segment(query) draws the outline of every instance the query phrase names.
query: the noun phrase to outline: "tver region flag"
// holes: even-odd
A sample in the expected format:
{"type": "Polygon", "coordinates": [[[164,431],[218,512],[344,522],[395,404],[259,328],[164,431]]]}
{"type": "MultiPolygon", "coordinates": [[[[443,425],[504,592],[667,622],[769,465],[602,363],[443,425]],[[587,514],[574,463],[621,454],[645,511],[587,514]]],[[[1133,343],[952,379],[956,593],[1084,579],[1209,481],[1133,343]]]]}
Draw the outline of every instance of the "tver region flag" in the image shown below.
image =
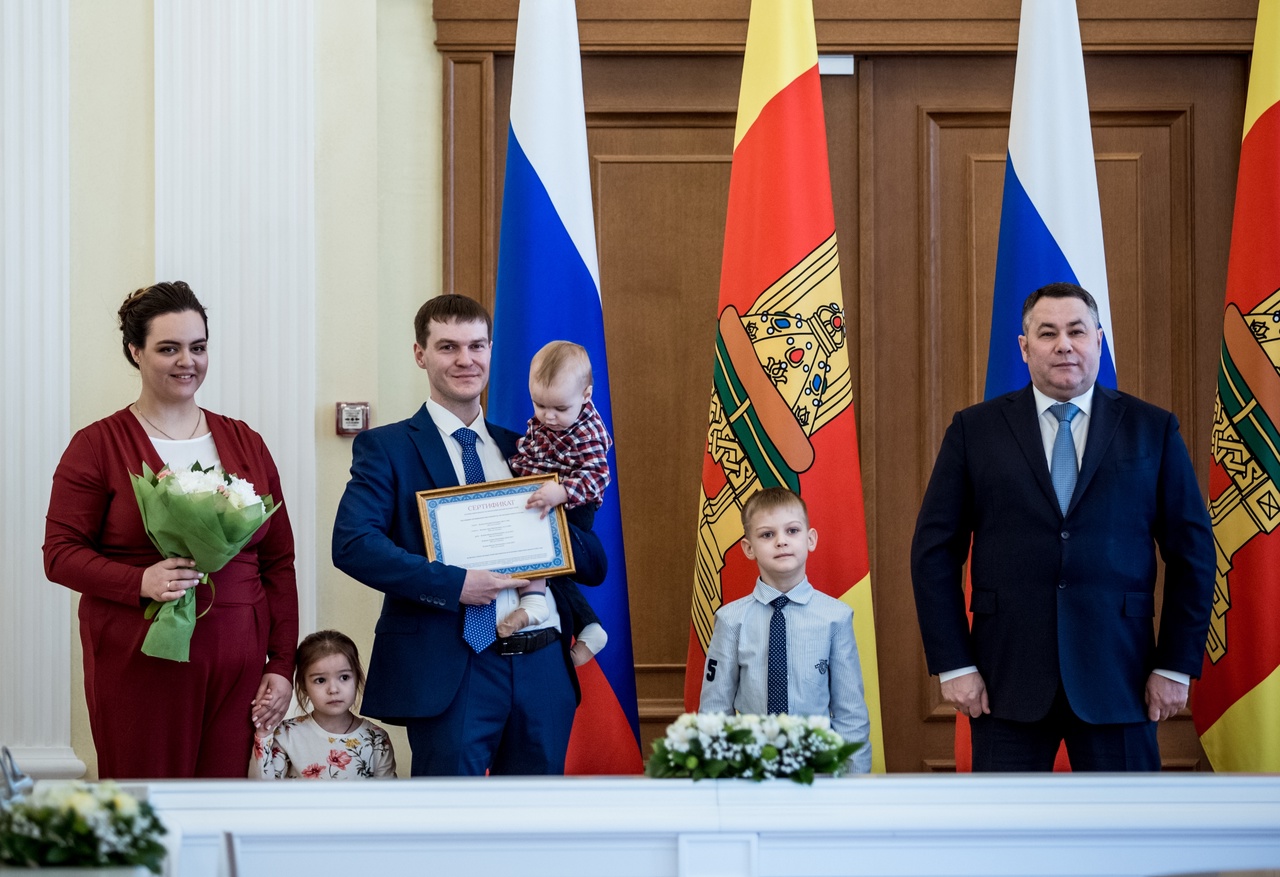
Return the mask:
{"type": "Polygon", "coordinates": [[[806,568],[812,586],[851,605],[870,715],[874,770],[884,771],[872,597],[853,399],[855,382],[848,355],[812,6],[810,0],[754,0],[751,7],[736,127],[719,298],[713,390],[704,464],[685,696],[686,709],[696,710],[716,609],[751,592],[757,571],[740,549],[742,503],[761,487],[786,486],[802,495],[821,539],[806,568]]]}
{"type": "Polygon", "coordinates": [[[1223,334],[1211,444],[1210,511],[1217,550],[1217,572],[1212,617],[1202,675],[1192,692],[1193,721],[1215,771],[1280,772],[1280,574],[1280,370],[1280,177],[1280,0],[1260,0],[1241,149],[1225,298],[1223,334]]]}
{"type": "MultiPolygon", "coordinates": [[[[1108,290],[1095,165],[1079,25],[1073,0],[1023,0],[1021,16],[1000,224],[990,340],[984,396],[985,400],[1026,387],[1030,377],[1018,345],[1023,301],[1032,291],[1051,282],[1072,281],[1089,291],[1097,302],[1105,342],[1097,381],[1107,386],[1116,387],[1108,290]]],[[[957,716],[956,769],[969,770],[971,756],[968,717],[957,716]]],[[[1058,766],[1066,766],[1062,752],[1058,766]]]]}
{"type": "MultiPolygon", "coordinates": [[[[590,354],[594,376],[593,404],[612,432],[611,402],[592,207],[576,11],[573,0],[526,0],[519,9],[501,223],[489,416],[492,421],[522,430],[533,410],[528,394],[528,369],[533,355],[550,340],[568,340],[583,345],[590,354]]],[[[608,554],[608,578],[600,587],[582,589],[608,635],[607,646],[594,661],[577,670],[584,695],[575,719],[566,768],[567,773],[639,773],[642,769],[630,622],[615,453],[609,454],[614,479],[595,518],[594,529],[608,554]]]]}

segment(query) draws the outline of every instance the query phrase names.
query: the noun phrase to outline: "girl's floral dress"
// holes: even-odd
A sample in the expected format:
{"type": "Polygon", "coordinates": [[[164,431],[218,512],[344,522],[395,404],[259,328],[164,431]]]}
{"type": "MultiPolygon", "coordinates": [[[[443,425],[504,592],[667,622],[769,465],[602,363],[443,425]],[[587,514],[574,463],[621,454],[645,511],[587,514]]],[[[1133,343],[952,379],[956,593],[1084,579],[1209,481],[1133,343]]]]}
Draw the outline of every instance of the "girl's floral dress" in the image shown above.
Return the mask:
{"type": "Polygon", "coordinates": [[[395,758],[387,731],[364,718],[350,734],[334,735],[326,731],[309,714],[283,721],[271,737],[254,737],[253,759],[249,768],[249,778],[266,779],[302,778],[341,780],[392,777],[396,774],[395,758]]]}

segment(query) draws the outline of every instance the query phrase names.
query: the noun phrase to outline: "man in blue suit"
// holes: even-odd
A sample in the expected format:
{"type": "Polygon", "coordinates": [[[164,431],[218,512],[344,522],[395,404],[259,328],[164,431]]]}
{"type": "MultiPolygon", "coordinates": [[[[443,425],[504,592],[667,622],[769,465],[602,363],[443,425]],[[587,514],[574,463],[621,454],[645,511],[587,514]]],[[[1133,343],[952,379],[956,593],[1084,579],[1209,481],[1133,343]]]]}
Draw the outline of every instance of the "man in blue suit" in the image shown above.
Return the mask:
{"type": "MultiPolygon", "coordinates": [[[[427,560],[415,493],[424,490],[512,477],[506,460],[514,454],[519,435],[485,420],[479,399],[488,382],[492,328],[491,316],[478,302],[460,295],[442,295],[426,301],[415,318],[414,360],[429,376],[430,398],[413,417],[356,435],[350,478],[336,514],[332,549],[334,566],[385,595],[370,660],[362,711],[373,718],[407,726],[414,775],[562,774],[579,689],[568,652],[573,612],[554,581],[551,617],[543,626],[498,639],[493,624],[517,608],[519,579],[483,570],[459,568],[427,560]]],[[[570,528],[577,582],[595,586],[604,580],[607,561],[595,534],[570,528]]]]}
{"type": "Polygon", "coordinates": [[[1214,585],[1215,555],[1209,519],[1175,415],[1128,395],[1095,384],[1103,342],[1093,296],[1073,283],[1055,283],[1032,292],[1024,304],[1020,346],[1031,376],[1030,387],[959,411],[947,430],[919,513],[912,549],[912,579],[929,672],[940,676],[943,698],[972,717],[973,770],[1051,770],[1060,742],[1065,739],[1073,770],[1160,770],[1155,724],[1174,715],[1187,701],[1190,677],[1199,676],[1214,585]],[[1157,545],[1166,566],[1158,638],[1154,626],[1157,545]],[[972,630],[965,616],[961,570],[970,558],[972,630]]]}

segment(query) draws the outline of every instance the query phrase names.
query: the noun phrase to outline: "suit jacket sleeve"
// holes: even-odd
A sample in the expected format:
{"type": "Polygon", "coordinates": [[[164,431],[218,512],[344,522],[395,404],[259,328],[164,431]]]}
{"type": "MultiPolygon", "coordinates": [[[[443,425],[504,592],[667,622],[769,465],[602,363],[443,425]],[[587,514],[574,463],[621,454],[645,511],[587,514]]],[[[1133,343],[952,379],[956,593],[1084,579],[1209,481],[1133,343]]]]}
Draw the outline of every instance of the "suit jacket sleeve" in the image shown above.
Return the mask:
{"type": "Polygon", "coordinates": [[[331,559],[336,567],[362,583],[386,594],[425,607],[457,612],[466,570],[427,560],[421,546],[422,536],[416,535],[418,550],[408,550],[409,535],[418,525],[414,491],[435,486],[430,484],[404,485],[389,450],[389,432],[375,430],[358,434],[354,440],[350,479],[340,501],[335,520],[331,559]]]}
{"type": "Polygon", "coordinates": [[[1165,564],[1163,602],[1153,668],[1182,672],[1198,678],[1201,671],[1215,580],[1216,554],[1210,520],[1189,455],[1180,434],[1176,416],[1169,414],[1165,430],[1159,488],[1158,514],[1154,526],[1154,536],[1165,564]]]}
{"type": "Polygon", "coordinates": [[[576,570],[571,579],[581,585],[594,587],[603,583],[607,575],[608,565],[607,556],[599,539],[592,530],[582,530],[570,524],[569,531],[576,570]]]}
{"type": "Polygon", "coordinates": [[[975,664],[965,609],[962,573],[970,548],[973,530],[974,500],[967,470],[964,428],[961,414],[957,413],[945,434],[918,516],[911,552],[912,583],[929,672],[933,675],[975,664]]]}

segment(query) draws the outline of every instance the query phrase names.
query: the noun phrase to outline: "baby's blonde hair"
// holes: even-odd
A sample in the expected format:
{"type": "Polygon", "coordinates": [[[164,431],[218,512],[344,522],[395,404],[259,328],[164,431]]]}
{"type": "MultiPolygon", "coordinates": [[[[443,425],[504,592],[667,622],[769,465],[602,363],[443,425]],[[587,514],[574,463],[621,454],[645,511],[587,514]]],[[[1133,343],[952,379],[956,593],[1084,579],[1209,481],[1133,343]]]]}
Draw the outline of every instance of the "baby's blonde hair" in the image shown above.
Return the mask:
{"type": "Polygon", "coordinates": [[[530,366],[530,382],[543,386],[549,387],[568,369],[573,369],[572,374],[580,380],[583,389],[593,385],[593,374],[589,355],[583,346],[569,341],[557,340],[544,345],[534,356],[530,366]]]}

